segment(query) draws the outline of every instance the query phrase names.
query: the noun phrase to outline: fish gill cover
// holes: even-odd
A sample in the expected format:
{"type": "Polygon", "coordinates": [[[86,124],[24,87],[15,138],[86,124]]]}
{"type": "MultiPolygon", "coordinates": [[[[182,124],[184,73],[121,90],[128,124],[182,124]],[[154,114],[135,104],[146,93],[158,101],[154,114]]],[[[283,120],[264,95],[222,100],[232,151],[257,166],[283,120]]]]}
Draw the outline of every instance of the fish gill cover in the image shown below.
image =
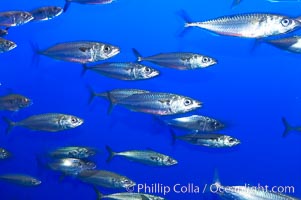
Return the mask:
{"type": "Polygon", "coordinates": [[[198,1],[122,0],[114,1],[92,0],[48,0],[42,1],[2,0],[0,14],[0,70],[0,110],[1,114],[0,155],[0,200],[28,199],[32,200],[75,199],[168,199],[172,200],[215,199],[259,200],[264,199],[296,199],[301,197],[300,133],[301,129],[300,68],[300,2],[296,0],[212,1],[206,0],[198,1]]]}

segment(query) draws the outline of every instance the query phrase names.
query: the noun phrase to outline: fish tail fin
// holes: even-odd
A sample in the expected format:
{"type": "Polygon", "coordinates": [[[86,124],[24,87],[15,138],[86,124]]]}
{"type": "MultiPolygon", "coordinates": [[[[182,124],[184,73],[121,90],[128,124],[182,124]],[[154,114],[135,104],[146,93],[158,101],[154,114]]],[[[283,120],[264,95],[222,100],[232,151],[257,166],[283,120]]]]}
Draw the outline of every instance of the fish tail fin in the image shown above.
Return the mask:
{"type": "Polygon", "coordinates": [[[93,188],[97,196],[97,200],[99,200],[103,199],[103,197],[104,195],[98,190],[96,186],[93,186],[93,188]]]}
{"type": "Polygon", "coordinates": [[[116,153],[113,151],[111,147],[107,145],[106,148],[107,152],[108,150],[109,155],[106,161],[108,163],[112,160],[116,153]]]}
{"type": "Polygon", "coordinates": [[[232,8],[233,8],[239,4],[240,4],[241,0],[233,0],[231,7],[232,8]]]}
{"type": "Polygon", "coordinates": [[[176,141],[177,137],[175,131],[171,128],[170,127],[170,131],[172,139],[172,145],[174,145],[176,141]]]}
{"type": "Polygon", "coordinates": [[[41,51],[38,45],[37,44],[37,43],[30,41],[30,45],[33,53],[32,58],[32,63],[30,63],[34,66],[38,66],[39,62],[39,58],[40,58],[41,51]]]}
{"type": "Polygon", "coordinates": [[[184,30],[182,27],[182,29],[178,35],[181,37],[182,37],[188,33],[192,28],[190,25],[192,21],[190,17],[186,12],[185,10],[181,10],[177,12],[177,14],[184,22],[184,30]]]}
{"type": "Polygon", "coordinates": [[[141,62],[143,59],[142,55],[134,48],[132,48],[132,50],[134,54],[135,55],[137,60],[135,61],[137,62],[141,62]]]}
{"type": "Polygon", "coordinates": [[[70,6],[71,2],[67,0],[65,0],[65,4],[63,10],[63,12],[66,12],[70,6]]]}
{"type": "Polygon", "coordinates": [[[86,73],[88,69],[89,71],[89,67],[85,64],[82,65],[81,77],[83,77],[86,73]]]}
{"type": "Polygon", "coordinates": [[[112,97],[111,93],[109,92],[107,92],[107,96],[109,100],[110,104],[107,112],[108,115],[112,113],[112,111],[114,108],[116,104],[116,102],[112,97]]]}
{"type": "Polygon", "coordinates": [[[287,135],[289,132],[294,130],[294,126],[293,128],[287,121],[285,117],[282,117],[282,121],[285,127],[285,129],[282,136],[284,137],[287,136],[287,135]]]}
{"type": "Polygon", "coordinates": [[[86,85],[87,90],[88,88],[89,94],[88,104],[91,104],[94,99],[97,95],[97,94],[90,85],[86,85]]]}
{"type": "Polygon", "coordinates": [[[16,122],[11,121],[11,120],[6,117],[3,117],[3,119],[8,125],[8,126],[5,131],[7,135],[8,134],[9,134],[14,127],[16,126],[16,122]]]}

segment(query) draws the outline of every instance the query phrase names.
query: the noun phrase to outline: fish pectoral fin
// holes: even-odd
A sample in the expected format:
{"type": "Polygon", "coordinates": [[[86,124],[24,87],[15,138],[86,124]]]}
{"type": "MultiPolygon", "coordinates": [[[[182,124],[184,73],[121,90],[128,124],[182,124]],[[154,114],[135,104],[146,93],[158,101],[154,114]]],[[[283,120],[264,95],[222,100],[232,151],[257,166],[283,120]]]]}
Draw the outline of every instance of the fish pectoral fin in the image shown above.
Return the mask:
{"type": "Polygon", "coordinates": [[[90,50],[91,48],[84,47],[80,47],[79,50],[83,52],[91,51],[90,50]]]}
{"type": "Polygon", "coordinates": [[[157,101],[161,102],[160,103],[168,105],[171,105],[171,100],[169,99],[162,99],[157,101]]]}

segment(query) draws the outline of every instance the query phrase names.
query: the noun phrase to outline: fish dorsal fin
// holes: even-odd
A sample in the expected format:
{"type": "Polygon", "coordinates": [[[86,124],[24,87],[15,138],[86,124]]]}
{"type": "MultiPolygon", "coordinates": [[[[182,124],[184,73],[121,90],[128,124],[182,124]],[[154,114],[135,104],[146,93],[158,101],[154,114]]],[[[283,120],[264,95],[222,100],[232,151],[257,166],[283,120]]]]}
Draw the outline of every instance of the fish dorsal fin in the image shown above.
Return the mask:
{"type": "Polygon", "coordinates": [[[84,47],[80,47],[79,50],[83,52],[91,51],[90,50],[91,48],[84,47]]]}

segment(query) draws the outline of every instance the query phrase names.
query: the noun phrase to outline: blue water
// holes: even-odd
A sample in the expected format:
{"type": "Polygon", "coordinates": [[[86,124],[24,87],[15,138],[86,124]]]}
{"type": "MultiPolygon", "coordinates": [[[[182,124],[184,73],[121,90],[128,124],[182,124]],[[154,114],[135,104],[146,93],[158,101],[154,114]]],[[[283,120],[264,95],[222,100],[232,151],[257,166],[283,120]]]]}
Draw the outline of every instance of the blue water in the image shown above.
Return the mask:
{"type": "MultiPolygon", "coordinates": [[[[182,38],[177,36],[183,26],[183,22],[175,13],[183,8],[195,22],[224,15],[251,12],[268,12],[284,14],[294,17],[299,16],[301,3],[272,3],[262,0],[246,0],[231,10],[231,0],[174,1],[166,0],[118,0],[110,5],[91,6],[72,4],[68,12],[52,20],[39,23],[31,23],[11,29],[7,38],[16,42],[19,46],[12,51],[0,55],[0,70],[1,94],[5,94],[8,89],[30,97],[35,102],[32,106],[16,113],[1,112],[1,115],[18,121],[32,115],[51,112],[69,113],[83,118],[86,122],[78,128],[62,132],[52,133],[32,131],[18,127],[13,130],[10,135],[5,135],[4,131],[6,124],[1,122],[0,146],[13,153],[13,157],[0,163],[0,173],[23,173],[38,177],[43,182],[39,187],[27,188],[0,181],[0,200],[39,200],[55,200],[96,199],[96,194],[90,186],[70,177],[60,181],[60,174],[41,167],[36,163],[36,156],[58,147],[74,145],[96,147],[100,152],[93,159],[97,164],[99,169],[109,170],[125,175],[140,184],[161,184],[172,188],[177,183],[183,185],[193,184],[201,190],[195,193],[177,193],[173,190],[164,197],[173,200],[216,199],[216,195],[203,194],[204,185],[212,183],[215,169],[218,169],[220,180],[223,185],[245,185],[294,186],[295,192],[292,196],[301,197],[301,145],[301,133],[293,132],[282,139],[283,125],[280,117],[285,116],[291,124],[301,125],[300,55],[286,52],[263,43],[251,51],[255,40],[214,35],[201,29],[194,29],[182,38]],[[85,85],[90,85],[98,92],[119,88],[135,88],[180,94],[192,97],[205,103],[203,108],[191,113],[211,116],[226,122],[228,128],[220,132],[239,138],[242,144],[232,149],[211,149],[193,146],[180,141],[172,145],[168,127],[155,120],[150,115],[132,112],[117,106],[111,115],[107,115],[108,101],[98,98],[88,106],[89,93],[85,85]],[[218,64],[206,69],[187,71],[178,71],[144,63],[160,70],[162,74],[156,78],[143,81],[129,82],[112,79],[89,72],[82,78],[80,64],[57,61],[41,56],[36,67],[32,62],[33,54],[30,43],[36,43],[42,49],[57,43],[76,40],[93,40],[113,44],[121,47],[121,53],[109,61],[135,61],[131,48],[136,48],[144,55],[151,55],[162,52],[189,51],[211,56],[219,60],[218,64]],[[114,158],[109,165],[105,161],[108,155],[104,145],[109,145],[116,151],[150,148],[172,156],[178,160],[178,165],[166,168],[159,168],[142,165],[120,158],[114,158]]],[[[64,0],[39,0],[35,1],[11,0],[1,0],[1,11],[16,10],[31,10],[41,6],[50,5],[64,6],[64,0]]],[[[100,188],[101,192],[107,194],[119,191],[100,188]]],[[[155,195],[163,196],[162,192],[155,195]]]]}

